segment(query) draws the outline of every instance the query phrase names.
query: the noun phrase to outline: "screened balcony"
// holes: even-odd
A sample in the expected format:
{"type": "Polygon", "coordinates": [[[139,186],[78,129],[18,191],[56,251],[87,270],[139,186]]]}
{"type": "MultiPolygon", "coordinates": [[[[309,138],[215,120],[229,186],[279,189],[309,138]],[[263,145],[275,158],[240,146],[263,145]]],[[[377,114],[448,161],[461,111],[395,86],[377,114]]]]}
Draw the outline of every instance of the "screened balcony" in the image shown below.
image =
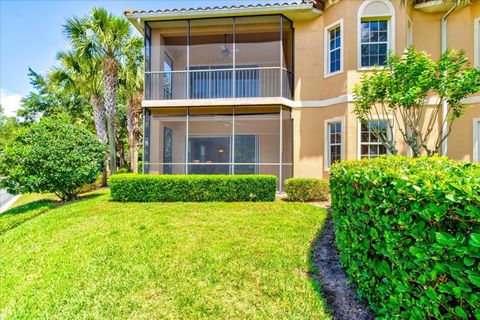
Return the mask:
{"type": "Polygon", "coordinates": [[[292,125],[291,110],[285,107],[275,106],[256,106],[210,107],[184,107],[147,109],[145,115],[144,158],[144,172],[156,174],[270,174],[279,177],[279,184],[278,189],[282,190],[284,181],[292,176],[293,148],[292,125]]]}
{"type": "Polygon", "coordinates": [[[293,31],[291,21],[280,15],[264,16],[146,22],[145,29],[145,100],[167,100],[275,97],[293,98],[293,31]]]}

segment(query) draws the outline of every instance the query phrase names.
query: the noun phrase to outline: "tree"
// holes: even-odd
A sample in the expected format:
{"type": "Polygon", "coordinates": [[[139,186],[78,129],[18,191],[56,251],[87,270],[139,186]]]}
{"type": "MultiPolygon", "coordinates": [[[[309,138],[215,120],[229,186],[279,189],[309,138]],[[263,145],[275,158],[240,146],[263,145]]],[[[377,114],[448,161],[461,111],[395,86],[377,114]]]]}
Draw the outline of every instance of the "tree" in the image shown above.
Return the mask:
{"type": "MultiPolygon", "coordinates": [[[[450,133],[453,122],[462,115],[466,107],[461,101],[467,96],[480,91],[480,69],[470,67],[463,52],[451,50],[442,55],[440,61],[432,61],[427,53],[417,51],[413,47],[406,49],[401,57],[391,54],[387,61],[384,69],[374,69],[372,73],[365,73],[360,84],[354,88],[355,104],[354,112],[361,121],[374,121],[381,117],[389,116],[393,118],[404,140],[411,148],[414,157],[419,157],[423,149],[429,157],[438,153],[442,143],[450,133]],[[435,107],[427,106],[425,102],[432,95],[438,98],[435,107]],[[441,118],[443,101],[448,102],[447,117],[441,118]],[[447,129],[444,133],[444,123],[447,129]]],[[[392,154],[398,154],[392,135],[388,135],[378,127],[373,126],[373,132],[392,154]]],[[[393,130],[393,123],[389,122],[390,130],[393,130]]]]}
{"type": "Polygon", "coordinates": [[[108,128],[108,135],[110,151],[110,168],[111,174],[114,174],[116,169],[115,128],[115,118],[117,91],[119,62],[122,49],[125,47],[131,35],[129,22],[124,18],[113,16],[104,9],[100,8],[94,8],[90,17],[79,18],[75,17],[66,20],[64,27],[64,32],[74,48],[81,55],[98,57],[102,62],[102,66],[104,90],[104,100],[107,118],[108,128]]]}
{"type": "Polygon", "coordinates": [[[121,71],[121,76],[122,92],[125,96],[127,111],[127,121],[128,140],[131,172],[138,172],[138,154],[139,140],[142,134],[141,129],[141,121],[142,107],[141,103],[143,96],[143,42],[141,38],[137,37],[132,37],[125,49],[124,55],[125,59],[123,67],[121,71]]]}
{"type": "Polygon", "coordinates": [[[21,131],[13,142],[9,143],[0,157],[0,171],[7,176],[0,179],[0,187],[5,188],[11,193],[37,192],[42,193],[54,193],[61,199],[65,201],[77,198],[80,188],[86,184],[94,182],[103,168],[104,150],[102,144],[93,133],[86,129],[71,124],[62,119],[54,118],[42,118],[41,122],[21,131]]]}
{"type": "Polygon", "coordinates": [[[43,116],[67,116],[74,121],[82,122],[86,117],[85,113],[88,102],[84,100],[83,96],[79,95],[77,91],[73,91],[53,85],[48,76],[40,74],[29,68],[28,76],[33,87],[34,91],[21,99],[21,108],[17,111],[17,115],[26,123],[37,121],[43,116]]]}
{"type": "Polygon", "coordinates": [[[0,104],[0,153],[4,149],[6,145],[16,137],[17,133],[20,128],[20,125],[15,117],[10,117],[4,114],[4,109],[0,104]]]}
{"type": "MultiPolygon", "coordinates": [[[[103,101],[103,88],[101,72],[101,61],[97,57],[91,56],[80,55],[75,52],[69,51],[61,51],[57,54],[57,58],[60,62],[60,66],[57,66],[49,76],[52,82],[62,87],[66,90],[78,91],[80,94],[85,95],[90,102],[96,132],[99,140],[106,146],[108,142],[105,113],[105,109],[103,101]]],[[[103,187],[107,185],[107,175],[106,168],[104,168],[102,182],[103,187]]]]}

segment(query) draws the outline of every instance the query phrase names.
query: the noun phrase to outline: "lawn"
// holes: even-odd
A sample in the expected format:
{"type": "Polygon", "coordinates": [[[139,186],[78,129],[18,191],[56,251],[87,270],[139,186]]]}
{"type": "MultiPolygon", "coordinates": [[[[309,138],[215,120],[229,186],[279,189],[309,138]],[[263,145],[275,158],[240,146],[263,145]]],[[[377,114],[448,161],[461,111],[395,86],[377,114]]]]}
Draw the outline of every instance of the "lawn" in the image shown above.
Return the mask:
{"type": "Polygon", "coordinates": [[[44,201],[24,204],[0,216],[0,295],[0,318],[108,318],[144,318],[196,319],[203,318],[227,319],[240,318],[271,319],[330,319],[317,283],[311,280],[310,246],[326,219],[326,211],[310,205],[279,202],[271,203],[118,203],[112,201],[107,190],[90,193],[84,200],[62,205],[44,201]]]}

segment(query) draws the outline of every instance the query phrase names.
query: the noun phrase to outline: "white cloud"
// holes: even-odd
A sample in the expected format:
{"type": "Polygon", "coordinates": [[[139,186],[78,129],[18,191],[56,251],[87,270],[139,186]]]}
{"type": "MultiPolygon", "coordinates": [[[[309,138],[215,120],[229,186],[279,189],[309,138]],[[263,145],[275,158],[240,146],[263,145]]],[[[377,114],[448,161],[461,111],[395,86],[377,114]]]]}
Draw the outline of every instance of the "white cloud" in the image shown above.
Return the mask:
{"type": "Polygon", "coordinates": [[[17,111],[21,106],[21,103],[20,103],[22,96],[18,94],[10,92],[6,89],[0,88],[0,103],[4,109],[7,116],[15,116],[17,111]]]}

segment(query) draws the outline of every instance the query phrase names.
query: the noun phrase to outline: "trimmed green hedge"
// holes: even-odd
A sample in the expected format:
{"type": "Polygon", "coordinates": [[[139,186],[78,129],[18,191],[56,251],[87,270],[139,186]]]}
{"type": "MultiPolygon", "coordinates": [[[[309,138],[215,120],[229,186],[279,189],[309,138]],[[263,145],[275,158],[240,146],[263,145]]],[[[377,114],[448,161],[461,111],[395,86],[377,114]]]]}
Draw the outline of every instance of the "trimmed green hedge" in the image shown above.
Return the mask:
{"type": "Polygon", "coordinates": [[[328,200],[329,196],[329,183],[327,180],[314,178],[291,178],[286,180],[285,185],[285,190],[289,201],[311,202],[312,201],[324,201],[328,200]]]}
{"type": "Polygon", "coordinates": [[[357,284],[359,295],[366,298],[378,317],[405,319],[445,318],[454,319],[480,319],[480,164],[456,162],[439,157],[412,159],[401,157],[382,157],[377,159],[347,161],[334,164],[331,171],[332,204],[337,245],[339,249],[341,263],[352,281],[357,284]]]}
{"type": "Polygon", "coordinates": [[[229,202],[238,201],[274,201],[278,182],[277,177],[266,175],[164,175],[142,174],[120,174],[111,176],[110,181],[110,187],[112,198],[117,201],[154,202],[188,202],[221,201],[229,202]]]}

